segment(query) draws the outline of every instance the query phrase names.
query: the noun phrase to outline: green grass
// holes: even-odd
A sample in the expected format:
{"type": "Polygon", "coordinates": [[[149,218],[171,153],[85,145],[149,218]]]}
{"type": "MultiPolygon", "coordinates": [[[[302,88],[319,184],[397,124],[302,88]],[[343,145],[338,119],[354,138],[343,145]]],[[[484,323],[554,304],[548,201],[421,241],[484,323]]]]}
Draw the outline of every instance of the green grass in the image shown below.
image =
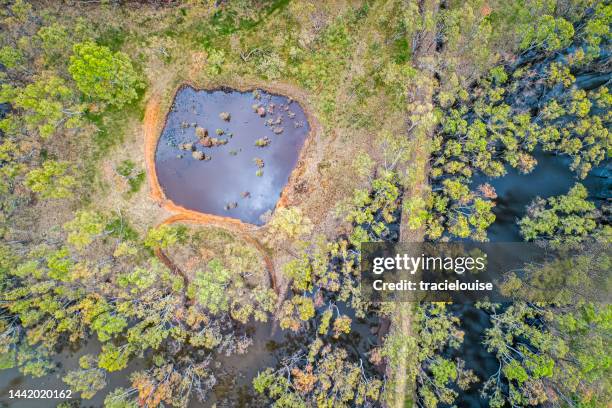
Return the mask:
{"type": "Polygon", "coordinates": [[[128,184],[130,188],[127,194],[128,197],[135,193],[139,191],[141,187],[145,180],[145,172],[142,170],[137,170],[135,163],[130,160],[124,160],[117,166],[116,171],[117,173],[127,179],[128,184]]]}
{"type": "Polygon", "coordinates": [[[127,33],[123,30],[119,28],[113,27],[108,27],[98,36],[97,40],[97,44],[106,46],[114,51],[120,51],[125,42],[127,37],[127,33]]]}
{"type": "Polygon", "coordinates": [[[139,237],[137,232],[132,228],[124,217],[120,214],[116,214],[116,216],[110,220],[105,229],[110,232],[111,236],[118,238],[124,241],[136,241],[139,237]]]}
{"type": "Polygon", "coordinates": [[[226,37],[237,32],[244,31],[250,31],[262,23],[267,18],[276,12],[283,9],[288,5],[290,0],[268,0],[266,5],[261,9],[256,18],[245,18],[240,15],[240,10],[233,9],[230,2],[228,6],[215,11],[209,20],[197,24],[194,28],[193,32],[197,33],[198,41],[205,49],[218,48],[223,48],[226,37]]]}

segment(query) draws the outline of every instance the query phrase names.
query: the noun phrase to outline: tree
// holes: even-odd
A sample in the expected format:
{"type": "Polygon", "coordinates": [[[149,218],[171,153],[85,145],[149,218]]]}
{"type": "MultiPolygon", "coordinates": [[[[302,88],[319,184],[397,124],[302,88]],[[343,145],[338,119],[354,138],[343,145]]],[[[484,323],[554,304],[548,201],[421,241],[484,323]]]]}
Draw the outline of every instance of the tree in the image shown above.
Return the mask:
{"type": "Polygon", "coordinates": [[[448,350],[457,348],[462,344],[463,334],[458,327],[459,319],[451,314],[443,303],[433,303],[419,307],[414,315],[412,323],[415,335],[407,336],[399,332],[389,334],[386,338],[380,353],[393,366],[398,366],[401,361],[407,362],[408,372],[404,373],[411,381],[416,381],[418,385],[418,405],[428,408],[434,408],[441,404],[453,404],[458,394],[455,388],[466,390],[476,379],[474,373],[466,368],[462,360],[452,360],[443,356],[448,350]]]}
{"type": "Polygon", "coordinates": [[[213,259],[208,264],[208,270],[204,271],[198,271],[194,280],[193,284],[195,291],[195,297],[201,305],[209,310],[213,314],[229,310],[229,298],[227,295],[226,287],[229,285],[231,277],[230,271],[224,268],[219,260],[213,259]]]}
{"type": "Polygon", "coordinates": [[[520,46],[523,50],[532,47],[540,47],[547,51],[556,51],[567,47],[572,43],[574,35],[574,29],[573,25],[562,17],[556,18],[550,15],[543,15],[537,25],[531,25],[524,33],[523,39],[520,46]]]}
{"type": "Polygon", "coordinates": [[[106,387],[105,372],[100,369],[95,367],[96,361],[95,357],[91,355],[85,355],[79,359],[80,369],[68,372],[67,375],[62,378],[64,382],[70,386],[72,390],[81,393],[81,397],[87,399],[91,398],[100,390],[106,387]]]}
{"type": "Polygon", "coordinates": [[[297,240],[310,233],[312,229],[312,222],[302,212],[298,207],[281,207],[276,210],[272,218],[268,224],[268,228],[266,236],[267,242],[271,244],[277,244],[289,242],[297,240]]]}
{"type": "Polygon", "coordinates": [[[138,391],[139,405],[154,407],[167,404],[172,407],[183,408],[188,406],[190,395],[193,391],[201,401],[204,401],[207,393],[217,382],[209,367],[211,358],[207,358],[200,362],[194,362],[189,356],[173,363],[162,363],[148,370],[138,371],[131,375],[132,386],[138,391]]]}
{"type": "Polygon", "coordinates": [[[120,108],[134,101],[138,96],[137,91],[144,87],[139,75],[135,70],[129,58],[125,53],[119,52],[113,53],[107,46],[100,46],[90,41],[75,44],[73,48],[73,54],[70,59],[69,71],[81,92],[87,97],[95,101],[99,101],[120,108]]]}
{"type": "Polygon", "coordinates": [[[600,56],[600,45],[610,34],[610,24],[612,20],[612,6],[603,2],[595,5],[595,8],[592,14],[588,19],[582,33],[585,39],[587,46],[587,54],[590,58],[594,59],[600,56]]]}
{"type": "Polygon", "coordinates": [[[118,388],[108,393],[104,400],[104,408],[137,408],[138,406],[137,402],[130,396],[136,392],[136,390],[126,390],[123,388],[118,388]]]}
{"type": "Polygon", "coordinates": [[[86,211],[82,210],[78,211],[74,219],[64,224],[64,230],[68,232],[67,242],[74,246],[77,249],[83,249],[93,242],[94,239],[105,231],[106,223],[104,218],[100,213],[93,211],[86,211]]]}
{"type": "Polygon", "coordinates": [[[31,170],[26,176],[25,185],[34,192],[39,193],[41,198],[52,199],[68,198],[72,196],[74,187],[77,185],[76,179],[70,174],[70,166],[68,162],[61,162],[48,160],[43,163],[42,167],[31,170]]]}
{"type": "Polygon", "coordinates": [[[186,227],[182,225],[169,225],[165,224],[149,230],[145,239],[144,245],[152,249],[165,249],[174,244],[185,242],[186,238],[186,227]]]}
{"type": "Polygon", "coordinates": [[[9,102],[16,108],[22,110],[22,114],[19,118],[23,119],[27,127],[32,130],[37,130],[39,135],[45,139],[51,137],[58,129],[63,127],[69,129],[79,127],[82,123],[83,106],[76,103],[73,91],[62,78],[51,74],[44,74],[35,78],[34,82],[23,88],[14,88],[9,85],[4,85],[0,93],[0,102],[9,102]]]}
{"type": "Polygon", "coordinates": [[[125,346],[118,347],[110,343],[108,343],[102,346],[102,350],[98,357],[98,366],[110,372],[121,370],[127,366],[130,355],[129,347],[125,346]]]}
{"type": "Polygon", "coordinates": [[[17,68],[23,61],[24,57],[23,53],[19,50],[15,48],[7,46],[3,46],[5,47],[0,48],[0,64],[4,65],[6,68],[11,69],[17,68]]]}
{"type": "Polygon", "coordinates": [[[595,235],[609,236],[611,234],[610,227],[606,225],[602,217],[602,213],[596,207],[594,203],[588,200],[588,191],[582,184],[576,183],[566,195],[556,196],[547,199],[537,198],[527,207],[527,214],[518,221],[521,234],[526,241],[547,241],[555,245],[577,244],[589,237],[595,235]]]}
{"type": "Polygon", "coordinates": [[[295,296],[283,302],[279,317],[280,323],[280,327],[284,329],[290,329],[295,332],[299,331],[305,321],[306,322],[315,316],[315,308],[313,300],[311,298],[303,296],[295,296]]]}
{"type": "Polygon", "coordinates": [[[74,40],[71,41],[70,34],[65,26],[56,22],[48,26],[44,26],[39,29],[37,33],[37,38],[40,42],[41,47],[45,56],[46,63],[50,65],[55,62],[60,58],[66,56],[70,50],[70,45],[74,40]]]}
{"type": "Polygon", "coordinates": [[[280,408],[317,406],[328,407],[372,406],[378,399],[383,384],[381,380],[367,376],[363,368],[363,363],[352,362],[349,353],[344,348],[324,345],[320,339],[316,339],[308,347],[309,353],[298,352],[284,360],[282,366],[276,370],[269,368],[259,373],[253,381],[253,385],[256,391],[269,397],[273,402],[272,406],[280,408]]]}

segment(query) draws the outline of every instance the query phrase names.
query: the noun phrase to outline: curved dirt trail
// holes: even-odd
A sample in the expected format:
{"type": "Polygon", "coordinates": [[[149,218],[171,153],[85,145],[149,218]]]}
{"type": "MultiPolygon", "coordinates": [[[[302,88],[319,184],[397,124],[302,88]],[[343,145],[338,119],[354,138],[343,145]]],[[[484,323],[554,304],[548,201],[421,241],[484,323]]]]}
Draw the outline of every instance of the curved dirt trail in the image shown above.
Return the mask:
{"type": "Polygon", "coordinates": [[[278,293],[277,281],[273,263],[263,246],[253,235],[257,227],[243,222],[237,219],[202,213],[177,205],[166,197],[158,181],[155,166],[155,155],[158,139],[162,124],[160,108],[161,104],[159,94],[153,94],[147,103],[143,123],[143,128],[145,148],[145,166],[150,187],[150,194],[154,201],[173,215],[161,223],[161,225],[180,222],[211,226],[228,230],[255,247],[260,253],[268,271],[273,289],[278,293]]]}

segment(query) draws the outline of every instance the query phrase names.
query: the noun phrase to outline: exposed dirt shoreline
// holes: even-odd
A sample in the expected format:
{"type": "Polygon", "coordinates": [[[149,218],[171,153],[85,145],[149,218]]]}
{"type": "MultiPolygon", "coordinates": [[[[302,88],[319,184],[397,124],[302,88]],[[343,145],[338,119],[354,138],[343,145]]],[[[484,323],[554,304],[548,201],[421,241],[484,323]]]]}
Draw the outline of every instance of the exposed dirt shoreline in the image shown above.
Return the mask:
{"type": "MultiPolygon", "coordinates": [[[[282,278],[277,276],[273,261],[265,247],[261,243],[256,234],[267,227],[244,222],[236,218],[226,217],[195,211],[176,204],[166,196],[157,177],[155,161],[155,155],[159,138],[167,119],[167,113],[162,115],[162,96],[155,92],[149,99],[146,105],[143,123],[143,130],[145,150],[145,165],[151,197],[160,207],[173,214],[160,224],[189,223],[211,226],[224,229],[236,234],[257,249],[260,253],[270,276],[271,285],[278,294],[283,291],[280,282],[282,278]]],[[[275,209],[293,204],[292,192],[307,171],[312,171],[312,166],[308,166],[307,157],[316,144],[316,139],[321,133],[321,126],[314,116],[306,101],[306,95],[292,85],[279,83],[273,84],[247,83],[238,82],[222,86],[202,87],[186,81],[177,86],[172,94],[171,101],[183,87],[190,86],[196,89],[212,90],[219,89],[229,89],[244,92],[260,89],[270,93],[288,97],[300,104],[307,118],[310,129],[300,153],[296,167],[292,171],[276,205],[275,209]]],[[[170,103],[165,110],[169,111],[170,103]]]]}

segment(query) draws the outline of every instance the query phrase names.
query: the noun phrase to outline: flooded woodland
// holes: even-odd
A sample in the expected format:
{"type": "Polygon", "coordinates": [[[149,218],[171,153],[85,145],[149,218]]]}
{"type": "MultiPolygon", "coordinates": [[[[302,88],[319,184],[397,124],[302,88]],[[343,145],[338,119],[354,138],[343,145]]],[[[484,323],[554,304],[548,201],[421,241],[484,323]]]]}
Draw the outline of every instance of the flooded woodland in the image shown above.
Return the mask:
{"type": "Polygon", "coordinates": [[[0,408],[270,407],[275,408],[607,408],[612,398],[610,275],[612,234],[611,89],[612,4],[602,1],[586,1],[290,0],[182,2],[174,1],[54,1],[6,0],[0,13],[0,408]],[[460,302],[383,302],[367,296],[363,244],[445,243],[524,243],[545,253],[543,260],[511,267],[495,283],[499,298],[460,302]],[[29,393],[71,391],[44,399],[29,393]],[[548,284],[557,284],[554,299],[537,297],[550,291],[548,284]]]}

